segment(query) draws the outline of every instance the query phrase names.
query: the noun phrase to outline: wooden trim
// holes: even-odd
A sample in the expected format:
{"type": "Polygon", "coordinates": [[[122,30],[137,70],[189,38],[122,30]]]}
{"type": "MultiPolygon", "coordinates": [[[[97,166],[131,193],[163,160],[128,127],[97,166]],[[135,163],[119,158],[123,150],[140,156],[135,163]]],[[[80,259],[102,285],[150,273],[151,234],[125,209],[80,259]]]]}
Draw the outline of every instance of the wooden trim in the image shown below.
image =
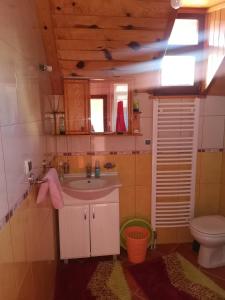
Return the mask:
{"type": "Polygon", "coordinates": [[[225,8],[225,2],[222,3],[209,8],[207,11],[207,13],[210,13],[216,11],[221,10],[225,8]]]}
{"type": "Polygon", "coordinates": [[[205,15],[207,12],[207,8],[201,8],[187,7],[183,7],[178,10],[178,14],[192,14],[205,15]]]}
{"type": "Polygon", "coordinates": [[[201,98],[205,98],[205,96],[196,94],[184,95],[180,94],[182,95],[167,95],[153,96],[150,98],[155,99],[181,99],[179,98],[186,99],[192,99],[201,98]]]}

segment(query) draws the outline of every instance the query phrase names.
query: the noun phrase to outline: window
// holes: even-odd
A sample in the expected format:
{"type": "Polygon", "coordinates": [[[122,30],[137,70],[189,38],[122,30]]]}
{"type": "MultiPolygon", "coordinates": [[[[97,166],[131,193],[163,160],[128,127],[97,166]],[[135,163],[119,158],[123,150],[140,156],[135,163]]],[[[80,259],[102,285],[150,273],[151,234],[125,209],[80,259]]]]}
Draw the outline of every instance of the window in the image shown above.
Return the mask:
{"type": "Polygon", "coordinates": [[[168,42],[168,48],[165,55],[162,60],[161,67],[161,87],[169,93],[174,93],[176,89],[183,93],[183,94],[194,93],[199,89],[199,76],[200,64],[202,59],[203,41],[202,35],[204,23],[204,15],[179,14],[175,22],[170,36],[168,42]]]}
{"type": "Polygon", "coordinates": [[[128,97],[129,99],[128,84],[126,83],[115,83],[114,85],[114,89],[113,93],[114,97],[113,108],[113,131],[116,131],[116,124],[117,110],[117,106],[119,101],[122,101],[123,103],[124,119],[126,128],[128,131],[128,97]]]}
{"type": "Polygon", "coordinates": [[[100,96],[92,96],[90,100],[90,108],[91,126],[91,132],[101,133],[107,131],[107,96],[103,95],[98,95],[100,96]]]}

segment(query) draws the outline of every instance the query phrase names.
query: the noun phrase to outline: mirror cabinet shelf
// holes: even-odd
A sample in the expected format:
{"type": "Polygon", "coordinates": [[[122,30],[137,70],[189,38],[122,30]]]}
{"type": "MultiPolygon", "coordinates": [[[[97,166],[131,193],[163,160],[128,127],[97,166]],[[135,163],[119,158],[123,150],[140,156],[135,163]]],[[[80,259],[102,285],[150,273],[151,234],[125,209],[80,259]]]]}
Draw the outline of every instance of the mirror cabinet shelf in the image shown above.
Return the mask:
{"type": "Polygon", "coordinates": [[[131,80],[122,81],[106,80],[102,81],[98,80],[74,79],[64,79],[64,85],[63,108],[59,111],[45,113],[45,119],[47,126],[46,134],[61,135],[109,135],[116,136],[121,135],[126,136],[137,135],[141,135],[140,128],[140,119],[141,113],[138,106],[137,100],[133,102],[133,84],[131,80]]]}

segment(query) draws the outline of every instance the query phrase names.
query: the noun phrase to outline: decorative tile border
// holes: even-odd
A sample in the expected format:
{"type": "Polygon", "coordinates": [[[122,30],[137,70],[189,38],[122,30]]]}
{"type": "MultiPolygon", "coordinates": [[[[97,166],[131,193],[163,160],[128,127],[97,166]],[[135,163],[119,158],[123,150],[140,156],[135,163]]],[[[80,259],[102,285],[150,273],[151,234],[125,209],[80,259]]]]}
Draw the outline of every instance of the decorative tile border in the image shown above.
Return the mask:
{"type": "Polygon", "coordinates": [[[219,148],[221,149],[213,148],[206,148],[204,149],[198,149],[198,152],[224,152],[225,150],[225,149],[219,148]]]}
{"type": "Polygon", "coordinates": [[[87,152],[60,152],[56,154],[59,156],[85,156],[83,155],[91,156],[96,155],[94,156],[103,155],[135,155],[146,154],[150,154],[153,152],[149,150],[142,150],[140,151],[105,151],[87,152]]]}
{"type": "Polygon", "coordinates": [[[0,219],[0,230],[6,225],[13,216],[16,210],[21,204],[28,196],[29,192],[29,190],[26,190],[24,194],[22,196],[17,202],[2,219],[0,219]]]}

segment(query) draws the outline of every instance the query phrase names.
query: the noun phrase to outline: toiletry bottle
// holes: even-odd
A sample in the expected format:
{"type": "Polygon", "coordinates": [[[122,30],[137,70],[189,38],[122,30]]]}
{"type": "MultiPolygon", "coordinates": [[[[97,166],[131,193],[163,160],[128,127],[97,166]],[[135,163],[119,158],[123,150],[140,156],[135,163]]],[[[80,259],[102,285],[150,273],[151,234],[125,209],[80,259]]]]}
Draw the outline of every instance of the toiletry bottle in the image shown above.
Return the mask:
{"type": "Polygon", "coordinates": [[[96,159],[95,166],[95,177],[98,178],[100,177],[100,162],[97,160],[96,159]]]}
{"type": "Polygon", "coordinates": [[[61,116],[59,119],[59,133],[60,135],[64,135],[65,133],[65,121],[64,116],[61,116]]]}
{"type": "Polygon", "coordinates": [[[70,170],[69,171],[70,167],[69,169],[69,163],[68,162],[64,162],[63,166],[64,174],[68,174],[70,170]]]}
{"type": "Polygon", "coordinates": [[[60,182],[61,181],[63,181],[64,177],[64,170],[63,163],[61,160],[59,163],[58,173],[60,182]]]}

